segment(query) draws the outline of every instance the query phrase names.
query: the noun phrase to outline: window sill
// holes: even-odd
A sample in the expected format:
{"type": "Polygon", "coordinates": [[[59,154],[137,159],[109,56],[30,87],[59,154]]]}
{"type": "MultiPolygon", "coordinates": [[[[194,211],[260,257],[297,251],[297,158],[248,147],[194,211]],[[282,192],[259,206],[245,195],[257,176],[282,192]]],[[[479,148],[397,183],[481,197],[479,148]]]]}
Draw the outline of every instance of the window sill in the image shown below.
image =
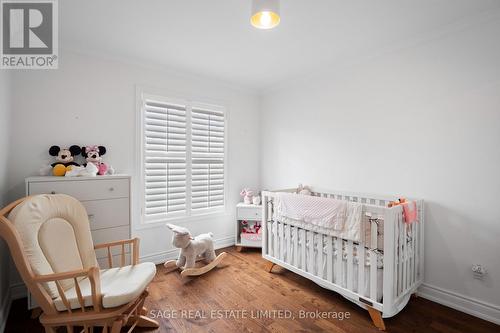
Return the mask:
{"type": "Polygon", "coordinates": [[[219,218],[226,217],[231,218],[229,212],[225,210],[215,211],[215,212],[195,214],[190,216],[178,217],[172,217],[161,220],[149,222],[144,222],[142,221],[137,225],[133,228],[136,230],[148,229],[161,227],[165,226],[166,223],[170,223],[179,225],[201,221],[208,219],[219,218]]]}

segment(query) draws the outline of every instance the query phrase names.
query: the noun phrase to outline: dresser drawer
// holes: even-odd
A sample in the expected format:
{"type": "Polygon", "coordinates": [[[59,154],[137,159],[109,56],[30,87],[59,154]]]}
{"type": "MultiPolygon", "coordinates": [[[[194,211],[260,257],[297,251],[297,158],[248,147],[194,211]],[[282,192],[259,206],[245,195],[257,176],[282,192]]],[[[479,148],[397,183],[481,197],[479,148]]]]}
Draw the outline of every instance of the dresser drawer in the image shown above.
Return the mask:
{"type": "Polygon", "coordinates": [[[254,207],[238,207],[237,210],[237,219],[240,220],[246,220],[244,219],[253,220],[261,220],[262,214],[262,208],[259,206],[254,207]]]}
{"type": "MultiPolygon", "coordinates": [[[[130,230],[129,226],[122,226],[120,227],[110,228],[106,229],[94,230],[91,231],[94,245],[105,243],[109,243],[115,241],[127,239],[130,239],[130,230]]],[[[97,258],[107,258],[107,249],[97,249],[96,254],[97,258]]],[[[121,253],[121,246],[115,246],[111,248],[112,250],[112,254],[116,255],[121,253]]],[[[125,246],[126,252],[128,252],[128,245],[125,246]]]]}
{"type": "Polygon", "coordinates": [[[89,217],[90,226],[91,230],[95,230],[123,226],[127,226],[130,224],[129,207],[129,198],[120,198],[118,199],[83,201],[82,203],[86,209],[89,217]]]}
{"type": "Polygon", "coordinates": [[[125,198],[129,196],[129,184],[128,179],[105,179],[101,180],[80,180],[45,182],[35,182],[29,183],[29,195],[40,194],[53,194],[60,193],[67,194],[81,201],[90,200],[95,200],[119,198],[125,198]]]}

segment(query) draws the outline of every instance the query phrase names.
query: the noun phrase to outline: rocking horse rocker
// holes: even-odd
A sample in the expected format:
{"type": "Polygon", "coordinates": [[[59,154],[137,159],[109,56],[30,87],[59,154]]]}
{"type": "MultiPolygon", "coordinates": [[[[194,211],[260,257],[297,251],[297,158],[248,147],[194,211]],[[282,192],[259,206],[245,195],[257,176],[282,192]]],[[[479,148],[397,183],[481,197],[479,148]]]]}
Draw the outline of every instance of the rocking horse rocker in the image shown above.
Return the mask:
{"type": "Polygon", "coordinates": [[[181,249],[177,260],[170,260],[164,263],[165,268],[170,272],[177,269],[181,269],[181,276],[182,278],[190,276],[199,276],[215,268],[223,259],[227,253],[223,252],[216,256],[213,243],[213,233],[201,234],[193,238],[188,229],[167,223],[167,227],[173,231],[172,243],[174,247],[181,249]],[[203,260],[206,264],[205,266],[197,267],[195,265],[198,260],[203,260]]]}

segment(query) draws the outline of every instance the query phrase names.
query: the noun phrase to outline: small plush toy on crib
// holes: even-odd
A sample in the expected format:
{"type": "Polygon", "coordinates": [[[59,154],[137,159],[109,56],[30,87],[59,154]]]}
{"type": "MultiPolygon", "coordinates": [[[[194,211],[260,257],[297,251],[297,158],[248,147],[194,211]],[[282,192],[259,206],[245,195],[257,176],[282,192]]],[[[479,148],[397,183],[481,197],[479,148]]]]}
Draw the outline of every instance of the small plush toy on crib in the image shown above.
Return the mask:
{"type": "Polygon", "coordinates": [[[174,247],[181,249],[179,255],[178,260],[172,260],[165,262],[164,266],[170,271],[178,268],[182,270],[181,275],[182,277],[189,276],[197,276],[206,273],[218,265],[227,253],[223,252],[217,256],[216,255],[214,250],[213,237],[213,233],[201,234],[193,238],[188,229],[171,224],[167,224],[167,227],[173,231],[172,243],[174,247]],[[204,260],[206,265],[198,268],[194,267],[197,260],[204,260]]]}
{"type": "Polygon", "coordinates": [[[312,195],[312,192],[310,187],[306,185],[304,186],[301,184],[299,184],[298,188],[296,193],[298,194],[310,196],[312,195]]]}

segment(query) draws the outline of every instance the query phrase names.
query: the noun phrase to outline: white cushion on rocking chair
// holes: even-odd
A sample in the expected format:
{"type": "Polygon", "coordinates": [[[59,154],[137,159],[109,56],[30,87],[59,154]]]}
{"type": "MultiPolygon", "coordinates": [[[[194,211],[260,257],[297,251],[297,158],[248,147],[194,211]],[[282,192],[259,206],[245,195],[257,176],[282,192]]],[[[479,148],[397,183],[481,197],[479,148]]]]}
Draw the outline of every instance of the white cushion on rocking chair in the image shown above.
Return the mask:
{"type": "MultiPolygon", "coordinates": [[[[100,278],[102,298],[102,306],[105,308],[114,308],[128,303],[136,299],[146,288],[153,279],[156,273],[156,268],[153,263],[147,262],[131,266],[126,266],[119,268],[104,269],[100,271],[100,278]]],[[[92,300],[91,287],[89,279],[85,277],[79,284],[83,298],[85,302],[85,306],[92,306],[92,300]]],[[[72,309],[80,308],[76,288],[74,287],[65,291],[65,295],[72,309]]],[[[62,311],[67,310],[61,297],[59,297],[53,300],[57,310],[62,311]]]]}

